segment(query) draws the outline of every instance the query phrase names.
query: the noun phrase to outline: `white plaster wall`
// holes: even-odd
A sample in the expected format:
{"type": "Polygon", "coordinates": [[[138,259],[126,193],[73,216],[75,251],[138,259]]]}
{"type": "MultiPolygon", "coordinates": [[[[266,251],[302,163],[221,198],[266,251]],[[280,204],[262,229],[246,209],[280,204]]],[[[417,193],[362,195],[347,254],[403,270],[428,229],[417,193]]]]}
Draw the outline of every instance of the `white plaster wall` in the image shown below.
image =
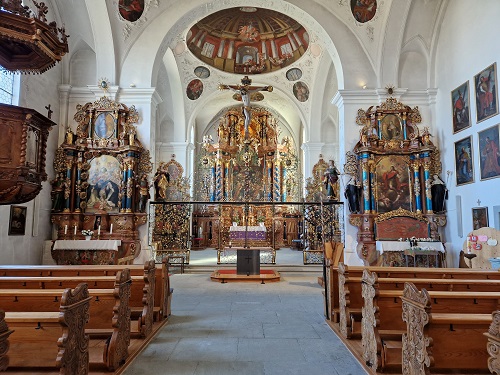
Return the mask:
{"type": "Polygon", "coordinates": [[[448,7],[442,25],[438,42],[436,64],[436,81],[439,88],[436,101],[436,122],[439,126],[439,145],[443,158],[443,169],[453,171],[452,179],[448,185],[449,197],[447,202],[448,214],[448,224],[446,228],[444,241],[450,243],[452,248],[447,250],[454,253],[454,265],[457,265],[458,260],[456,255],[460,250],[467,234],[472,230],[471,208],[477,206],[480,199],[480,206],[488,207],[490,218],[490,226],[493,226],[493,206],[499,205],[500,178],[480,181],[478,139],[478,132],[499,123],[500,119],[499,114],[477,124],[475,120],[476,116],[474,81],[474,75],[494,62],[500,63],[500,53],[498,47],[498,36],[500,32],[500,25],[497,19],[500,12],[500,3],[496,0],[483,0],[479,3],[471,0],[454,0],[448,7]],[[470,103],[472,126],[456,134],[452,130],[451,91],[468,80],[471,92],[470,103]],[[474,174],[475,182],[457,187],[456,182],[454,151],[454,142],[472,135],[473,148],[474,174]],[[457,219],[461,214],[464,237],[459,237],[457,227],[457,219]],[[462,212],[457,212],[456,195],[461,196],[462,212]]]}
{"type": "MultiPolygon", "coordinates": [[[[24,235],[9,236],[8,231],[10,211],[10,205],[0,206],[0,264],[40,264],[45,240],[51,239],[51,228],[50,217],[51,201],[50,194],[51,188],[49,182],[54,176],[52,165],[58,137],[58,126],[55,126],[49,133],[47,149],[46,170],[49,177],[47,182],[43,183],[42,189],[38,196],[29,202],[16,205],[27,207],[26,230],[24,235]]],[[[46,106],[50,104],[53,111],[52,120],[58,124],[59,104],[57,86],[60,81],[62,66],[59,64],[42,75],[26,75],[21,77],[21,88],[19,102],[19,106],[26,107],[34,109],[43,115],[47,116],[46,106]]]]}

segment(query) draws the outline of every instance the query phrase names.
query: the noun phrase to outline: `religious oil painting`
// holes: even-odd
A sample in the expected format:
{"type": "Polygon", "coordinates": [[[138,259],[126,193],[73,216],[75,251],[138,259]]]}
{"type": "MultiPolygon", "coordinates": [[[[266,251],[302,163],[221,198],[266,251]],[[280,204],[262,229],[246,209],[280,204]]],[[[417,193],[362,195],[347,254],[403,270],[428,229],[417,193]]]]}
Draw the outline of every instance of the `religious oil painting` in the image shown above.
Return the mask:
{"type": "Polygon", "coordinates": [[[371,20],[375,15],[377,8],[377,0],[351,0],[351,10],[353,15],[357,22],[365,23],[371,20]]]}
{"type": "Polygon", "coordinates": [[[307,101],[309,96],[309,88],[304,82],[300,81],[294,84],[293,89],[294,96],[296,97],[298,101],[303,102],[307,101]]]}
{"type": "Polygon", "coordinates": [[[393,114],[387,114],[382,120],[381,125],[381,129],[382,139],[389,140],[403,140],[403,132],[401,123],[399,117],[393,114]]]}
{"type": "Polygon", "coordinates": [[[455,163],[456,185],[458,186],[474,182],[473,158],[472,149],[472,137],[471,136],[455,142],[455,163]]]}
{"type": "Polygon", "coordinates": [[[289,69],[286,73],[286,78],[290,81],[295,81],[301,78],[302,76],[302,71],[298,68],[291,68],[293,69],[289,69]]]}
{"type": "Polygon", "coordinates": [[[500,125],[497,124],[478,133],[479,151],[480,163],[479,161],[481,181],[482,180],[493,178],[500,176],[500,163],[499,140],[499,131],[500,125]]]}
{"type": "Polygon", "coordinates": [[[138,20],[142,15],[144,11],[144,0],[119,0],[119,12],[122,17],[126,20],[130,22],[134,22],[138,20]]]}
{"type": "Polygon", "coordinates": [[[378,213],[382,213],[391,211],[400,208],[411,210],[411,197],[410,188],[411,184],[410,175],[410,168],[404,156],[396,155],[390,155],[380,159],[376,167],[376,195],[377,209],[378,213]]]}
{"type": "Polygon", "coordinates": [[[452,108],[453,118],[453,133],[459,132],[471,126],[470,116],[469,93],[469,82],[467,81],[455,89],[451,93],[452,108]]]}
{"type": "Polygon", "coordinates": [[[210,71],[208,68],[201,66],[199,66],[194,69],[194,73],[198,78],[205,79],[210,77],[210,71]]]}
{"type": "Polygon", "coordinates": [[[27,207],[23,206],[16,206],[12,205],[10,208],[10,216],[8,234],[11,235],[25,235],[26,223],[27,207]]]}
{"type": "Polygon", "coordinates": [[[119,208],[119,196],[121,180],[121,168],[120,163],[115,157],[108,155],[102,155],[91,160],[90,165],[88,182],[89,186],[87,190],[87,212],[100,212],[104,211],[111,212],[117,212],[119,208]]]}
{"type": "Polygon", "coordinates": [[[194,79],[189,83],[187,87],[186,92],[187,97],[191,100],[195,100],[199,98],[203,92],[203,85],[202,81],[198,79],[194,79]]]}
{"type": "Polygon", "coordinates": [[[94,133],[98,138],[105,139],[109,138],[114,135],[115,127],[115,119],[111,112],[102,112],[97,115],[94,124],[94,133]]]}
{"type": "Polygon", "coordinates": [[[488,227],[489,224],[488,219],[488,208],[486,207],[476,207],[472,208],[473,230],[476,230],[484,227],[488,227]]]}
{"type": "Polygon", "coordinates": [[[477,122],[480,122],[497,114],[498,112],[497,87],[497,80],[496,63],[494,63],[479,73],[474,77],[476,100],[476,108],[477,122]]]}

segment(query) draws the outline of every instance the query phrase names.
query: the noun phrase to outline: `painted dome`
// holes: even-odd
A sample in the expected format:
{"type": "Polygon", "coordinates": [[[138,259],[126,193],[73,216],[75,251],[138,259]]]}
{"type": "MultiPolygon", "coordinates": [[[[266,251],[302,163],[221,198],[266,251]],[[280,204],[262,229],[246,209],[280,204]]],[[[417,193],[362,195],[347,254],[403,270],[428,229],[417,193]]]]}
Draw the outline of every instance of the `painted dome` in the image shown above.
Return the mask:
{"type": "Polygon", "coordinates": [[[212,14],[197,22],[189,31],[187,37],[188,48],[195,56],[205,63],[224,71],[239,74],[255,74],[271,72],[285,67],[295,62],[306,52],[310,38],[305,28],[295,20],[281,13],[272,10],[252,7],[238,7],[223,10],[212,14]]]}

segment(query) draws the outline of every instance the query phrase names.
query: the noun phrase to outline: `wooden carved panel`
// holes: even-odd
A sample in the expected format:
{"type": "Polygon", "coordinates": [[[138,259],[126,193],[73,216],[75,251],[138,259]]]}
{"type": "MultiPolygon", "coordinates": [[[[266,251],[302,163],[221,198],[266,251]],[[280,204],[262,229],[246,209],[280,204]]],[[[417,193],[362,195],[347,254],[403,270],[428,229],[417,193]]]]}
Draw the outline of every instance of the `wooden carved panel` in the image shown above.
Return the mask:
{"type": "Polygon", "coordinates": [[[338,267],[339,287],[339,328],[342,335],[347,338],[348,334],[347,329],[347,308],[349,301],[349,291],[345,284],[346,277],[348,277],[348,273],[347,268],[343,263],[340,263],[338,267]]]}
{"type": "Polygon", "coordinates": [[[400,238],[404,239],[413,237],[420,238],[429,238],[429,228],[428,223],[408,217],[396,217],[385,221],[381,221],[376,224],[376,236],[377,240],[397,240],[400,238]]]}
{"type": "Polygon", "coordinates": [[[431,363],[431,341],[427,335],[425,327],[429,321],[430,303],[430,298],[428,293],[424,288],[420,293],[415,285],[407,282],[404,289],[402,300],[402,306],[403,310],[402,317],[407,324],[407,332],[402,336],[403,346],[402,375],[416,375],[429,374],[429,367],[431,363]]]}
{"type": "Polygon", "coordinates": [[[362,283],[362,296],[364,300],[364,305],[362,308],[362,335],[363,357],[366,364],[373,369],[379,369],[379,365],[381,362],[381,342],[375,329],[379,316],[378,308],[374,304],[374,299],[376,295],[376,289],[374,286],[377,282],[377,277],[375,273],[371,273],[367,269],[363,270],[362,283]]]}
{"type": "Polygon", "coordinates": [[[493,320],[487,333],[485,334],[488,339],[487,348],[488,353],[490,356],[488,359],[488,368],[492,374],[500,374],[500,309],[492,313],[493,320]]]}

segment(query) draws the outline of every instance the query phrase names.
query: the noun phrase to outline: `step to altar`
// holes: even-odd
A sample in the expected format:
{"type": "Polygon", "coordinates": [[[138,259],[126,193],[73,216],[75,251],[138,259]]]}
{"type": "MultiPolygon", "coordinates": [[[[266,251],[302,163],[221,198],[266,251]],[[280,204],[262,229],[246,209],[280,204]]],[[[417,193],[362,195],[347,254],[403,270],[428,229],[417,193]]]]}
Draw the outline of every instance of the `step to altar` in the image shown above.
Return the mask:
{"type": "Polygon", "coordinates": [[[237,274],[236,269],[220,269],[213,272],[210,277],[214,281],[218,281],[222,283],[230,282],[253,281],[259,281],[264,284],[266,282],[273,282],[280,281],[281,276],[279,272],[271,269],[260,270],[260,274],[237,274]]]}

